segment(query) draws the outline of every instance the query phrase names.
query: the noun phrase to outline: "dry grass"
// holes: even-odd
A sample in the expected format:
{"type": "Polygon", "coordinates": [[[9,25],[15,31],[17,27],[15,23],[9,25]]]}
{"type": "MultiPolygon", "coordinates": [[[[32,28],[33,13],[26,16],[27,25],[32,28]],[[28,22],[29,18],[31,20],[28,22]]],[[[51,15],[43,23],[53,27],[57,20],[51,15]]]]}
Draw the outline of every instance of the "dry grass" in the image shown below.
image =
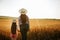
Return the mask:
{"type": "MultiPolygon", "coordinates": [[[[28,35],[28,40],[59,40],[60,38],[60,20],[55,20],[51,19],[47,20],[49,19],[31,19],[30,22],[30,29],[27,35],[28,35]]],[[[11,24],[12,23],[12,19],[0,19],[0,38],[2,35],[2,38],[6,37],[6,40],[11,39],[9,37],[11,24]],[[6,35],[3,35],[4,34],[6,35]],[[7,35],[8,35],[8,36],[7,37],[7,35]]],[[[21,37],[21,33],[17,34],[20,35],[19,37],[18,35],[18,40],[22,38],[21,37]]]]}

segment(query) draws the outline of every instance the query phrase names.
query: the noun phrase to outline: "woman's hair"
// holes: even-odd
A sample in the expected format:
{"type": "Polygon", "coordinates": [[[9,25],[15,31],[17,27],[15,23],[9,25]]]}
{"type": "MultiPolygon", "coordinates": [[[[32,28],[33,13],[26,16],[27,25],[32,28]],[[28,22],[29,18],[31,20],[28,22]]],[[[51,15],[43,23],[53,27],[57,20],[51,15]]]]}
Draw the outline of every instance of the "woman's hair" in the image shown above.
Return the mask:
{"type": "Polygon", "coordinates": [[[26,17],[25,13],[24,16],[22,13],[20,17],[23,24],[27,23],[26,22],[27,15],[26,17]]]}

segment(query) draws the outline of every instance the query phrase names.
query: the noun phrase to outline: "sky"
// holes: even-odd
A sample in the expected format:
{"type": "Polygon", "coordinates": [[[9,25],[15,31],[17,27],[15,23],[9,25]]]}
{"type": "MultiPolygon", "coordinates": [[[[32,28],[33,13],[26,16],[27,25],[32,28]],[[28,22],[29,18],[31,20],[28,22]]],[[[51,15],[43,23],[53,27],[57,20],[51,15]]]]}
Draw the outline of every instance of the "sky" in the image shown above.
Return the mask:
{"type": "Polygon", "coordinates": [[[47,18],[60,19],[60,0],[0,0],[0,16],[5,16],[18,17],[20,16],[20,13],[18,11],[22,8],[28,9],[27,10],[28,12],[27,13],[28,17],[32,19],[33,18],[40,18],[38,19],[43,18],[43,19],[47,18]]]}

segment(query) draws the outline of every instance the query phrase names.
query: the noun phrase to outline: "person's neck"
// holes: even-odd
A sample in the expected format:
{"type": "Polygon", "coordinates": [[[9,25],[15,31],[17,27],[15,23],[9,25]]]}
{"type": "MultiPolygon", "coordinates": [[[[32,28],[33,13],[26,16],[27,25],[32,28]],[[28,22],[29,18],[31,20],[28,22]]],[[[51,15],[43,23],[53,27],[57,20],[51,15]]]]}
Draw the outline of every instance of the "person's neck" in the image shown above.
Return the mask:
{"type": "Polygon", "coordinates": [[[23,15],[27,15],[25,14],[20,14],[23,15]]]}

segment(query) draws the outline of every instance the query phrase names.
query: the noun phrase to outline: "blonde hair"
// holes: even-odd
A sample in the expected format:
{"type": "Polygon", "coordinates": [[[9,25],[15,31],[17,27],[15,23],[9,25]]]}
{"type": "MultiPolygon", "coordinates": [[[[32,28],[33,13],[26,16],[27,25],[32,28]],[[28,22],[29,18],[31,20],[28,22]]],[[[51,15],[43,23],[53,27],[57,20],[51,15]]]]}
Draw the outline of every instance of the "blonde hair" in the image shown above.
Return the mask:
{"type": "Polygon", "coordinates": [[[28,11],[24,8],[23,8],[18,11],[22,14],[26,14],[27,12],[28,11]]]}
{"type": "Polygon", "coordinates": [[[13,19],[13,22],[16,22],[16,19],[13,19]]]}

